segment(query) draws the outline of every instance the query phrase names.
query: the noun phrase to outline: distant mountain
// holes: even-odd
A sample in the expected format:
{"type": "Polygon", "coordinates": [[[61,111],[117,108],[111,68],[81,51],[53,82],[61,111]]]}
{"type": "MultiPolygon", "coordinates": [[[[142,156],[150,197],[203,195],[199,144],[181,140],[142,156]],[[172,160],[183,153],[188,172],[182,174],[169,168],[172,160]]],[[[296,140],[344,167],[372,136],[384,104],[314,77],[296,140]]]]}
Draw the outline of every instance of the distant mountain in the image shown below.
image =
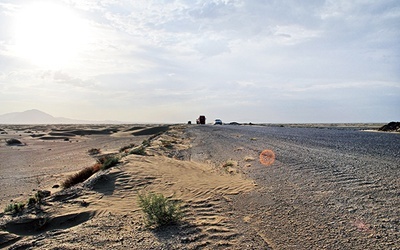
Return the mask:
{"type": "Polygon", "coordinates": [[[16,112],[0,115],[0,124],[103,124],[122,123],[115,121],[92,121],[78,120],[61,117],[55,117],[42,111],[35,109],[31,109],[33,110],[29,110],[21,112],[16,112]]]}

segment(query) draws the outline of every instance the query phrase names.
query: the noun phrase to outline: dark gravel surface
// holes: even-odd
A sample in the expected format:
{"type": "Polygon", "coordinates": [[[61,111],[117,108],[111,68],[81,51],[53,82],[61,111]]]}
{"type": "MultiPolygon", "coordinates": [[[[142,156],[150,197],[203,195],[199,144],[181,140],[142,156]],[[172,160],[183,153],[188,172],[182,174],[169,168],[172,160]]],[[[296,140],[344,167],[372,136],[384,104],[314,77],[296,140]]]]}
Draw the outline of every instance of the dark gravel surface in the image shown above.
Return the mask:
{"type": "Polygon", "coordinates": [[[208,125],[187,127],[187,135],[193,139],[193,146],[186,155],[192,160],[211,163],[218,167],[228,160],[238,161],[238,169],[258,184],[257,190],[251,193],[239,195],[234,198],[231,208],[236,215],[243,218],[243,228],[250,227],[274,249],[400,249],[400,134],[368,132],[349,129],[331,129],[251,126],[214,126],[208,125]],[[275,152],[276,160],[272,166],[261,165],[257,159],[263,149],[270,149],[275,152]]]}

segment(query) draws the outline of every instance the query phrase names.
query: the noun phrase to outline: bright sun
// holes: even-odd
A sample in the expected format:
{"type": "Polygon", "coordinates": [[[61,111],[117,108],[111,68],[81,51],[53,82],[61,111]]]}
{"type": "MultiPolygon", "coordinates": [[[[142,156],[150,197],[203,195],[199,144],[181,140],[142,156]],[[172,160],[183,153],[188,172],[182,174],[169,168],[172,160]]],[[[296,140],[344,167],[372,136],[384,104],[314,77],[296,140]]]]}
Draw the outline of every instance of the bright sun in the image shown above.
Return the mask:
{"type": "Polygon", "coordinates": [[[19,55],[27,59],[38,66],[49,68],[57,68],[65,66],[72,61],[83,47],[88,37],[87,30],[85,22],[69,9],[62,6],[47,2],[48,3],[37,3],[26,6],[18,13],[16,20],[16,49],[19,55]]]}

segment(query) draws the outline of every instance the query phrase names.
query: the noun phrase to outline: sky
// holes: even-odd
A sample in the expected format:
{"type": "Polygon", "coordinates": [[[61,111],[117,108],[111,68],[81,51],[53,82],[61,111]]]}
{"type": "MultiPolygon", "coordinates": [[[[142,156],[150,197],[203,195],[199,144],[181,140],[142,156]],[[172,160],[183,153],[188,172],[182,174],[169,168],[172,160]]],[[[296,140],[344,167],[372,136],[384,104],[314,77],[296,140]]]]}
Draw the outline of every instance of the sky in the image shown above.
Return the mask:
{"type": "Polygon", "coordinates": [[[0,0],[0,114],[38,109],[54,116],[86,120],[113,120],[131,122],[181,123],[194,122],[199,115],[204,114],[209,122],[218,118],[225,122],[299,123],[378,122],[400,121],[400,2],[396,0],[304,0],[169,0],[60,0],[56,1],[0,0]]]}

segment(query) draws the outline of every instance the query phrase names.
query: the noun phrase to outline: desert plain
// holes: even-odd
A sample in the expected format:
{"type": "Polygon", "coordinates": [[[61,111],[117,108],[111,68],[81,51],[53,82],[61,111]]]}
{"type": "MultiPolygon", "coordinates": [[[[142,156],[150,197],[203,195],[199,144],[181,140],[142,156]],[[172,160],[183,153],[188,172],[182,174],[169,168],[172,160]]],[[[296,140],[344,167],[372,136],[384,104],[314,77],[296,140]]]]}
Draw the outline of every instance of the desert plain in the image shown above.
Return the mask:
{"type": "Polygon", "coordinates": [[[25,202],[39,190],[48,190],[51,194],[36,208],[13,215],[0,213],[0,248],[11,249],[273,249],[400,249],[400,134],[361,131],[367,129],[375,129],[377,125],[338,126],[318,125],[289,126],[137,125],[4,125],[0,127],[0,207],[4,208],[11,203],[25,202]],[[144,215],[138,204],[138,193],[159,192],[169,198],[180,200],[184,215],[179,223],[154,229],[144,226],[144,215]],[[120,163],[112,168],[98,172],[84,182],[63,190],[61,183],[69,176],[95,163],[99,155],[120,155],[120,163]],[[260,153],[267,148],[275,153],[274,162],[267,166],[260,163],[260,153]],[[145,154],[124,154],[123,148],[141,146],[145,140],[147,144],[145,154]],[[6,139],[18,139],[22,144],[7,146],[6,139]],[[91,149],[98,149],[98,155],[88,154],[91,149]]]}

